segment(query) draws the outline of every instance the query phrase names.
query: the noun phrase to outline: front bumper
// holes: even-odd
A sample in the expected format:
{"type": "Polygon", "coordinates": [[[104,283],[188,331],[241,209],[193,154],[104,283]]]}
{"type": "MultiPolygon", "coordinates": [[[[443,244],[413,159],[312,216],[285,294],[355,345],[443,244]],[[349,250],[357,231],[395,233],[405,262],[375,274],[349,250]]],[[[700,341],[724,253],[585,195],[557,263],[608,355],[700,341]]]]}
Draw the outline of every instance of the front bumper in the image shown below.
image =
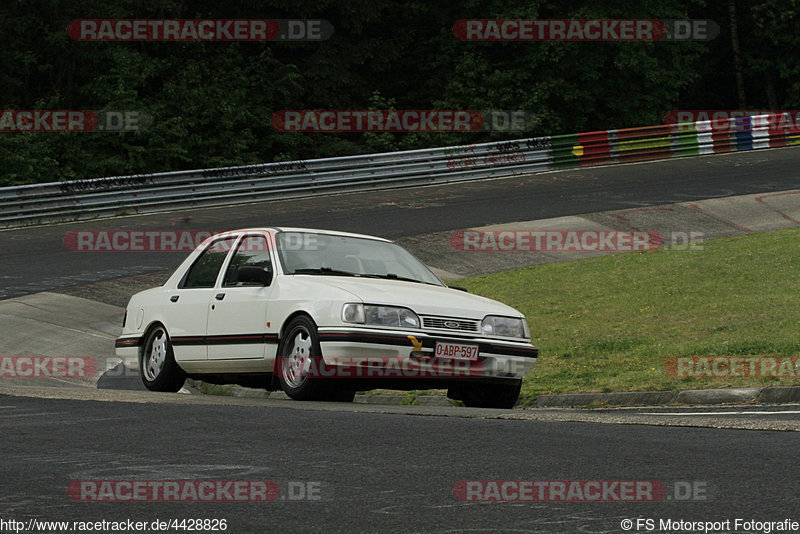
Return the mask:
{"type": "Polygon", "coordinates": [[[320,344],[325,364],[339,369],[337,376],[355,378],[379,378],[447,380],[472,380],[492,382],[522,379],[535,363],[538,356],[538,349],[528,343],[439,333],[415,331],[382,330],[369,328],[329,328],[321,327],[319,331],[320,344]],[[438,341],[479,346],[477,360],[469,360],[437,357],[433,354],[438,341]]]}

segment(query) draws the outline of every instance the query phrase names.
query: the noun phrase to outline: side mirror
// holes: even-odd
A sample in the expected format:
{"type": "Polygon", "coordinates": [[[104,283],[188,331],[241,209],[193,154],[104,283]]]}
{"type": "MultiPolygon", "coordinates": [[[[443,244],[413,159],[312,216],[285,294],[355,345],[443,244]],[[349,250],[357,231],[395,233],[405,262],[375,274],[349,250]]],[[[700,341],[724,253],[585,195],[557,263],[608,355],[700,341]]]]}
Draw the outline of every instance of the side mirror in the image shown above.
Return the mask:
{"type": "Polygon", "coordinates": [[[448,286],[449,288],[465,292],[469,292],[467,288],[460,286],[450,285],[452,286],[448,286]]]}
{"type": "Polygon", "coordinates": [[[271,284],[272,276],[272,270],[267,267],[249,266],[240,266],[237,270],[237,282],[264,286],[268,286],[271,284]]]}

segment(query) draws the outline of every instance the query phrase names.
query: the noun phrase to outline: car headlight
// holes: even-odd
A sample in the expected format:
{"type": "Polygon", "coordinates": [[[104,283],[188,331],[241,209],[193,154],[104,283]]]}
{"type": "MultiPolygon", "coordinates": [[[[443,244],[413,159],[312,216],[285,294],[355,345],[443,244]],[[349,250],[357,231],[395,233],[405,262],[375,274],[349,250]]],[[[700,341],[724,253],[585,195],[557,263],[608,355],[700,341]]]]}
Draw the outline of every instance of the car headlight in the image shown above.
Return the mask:
{"type": "Polygon", "coordinates": [[[495,336],[521,338],[529,339],[529,336],[526,322],[522,319],[502,316],[486,316],[482,322],[481,328],[484,335],[495,336]]]}
{"type": "Polygon", "coordinates": [[[414,312],[407,308],[391,306],[374,305],[355,303],[348,303],[343,306],[342,313],[342,320],[345,322],[363,324],[373,326],[411,328],[420,328],[420,321],[418,317],[414,312]]]}

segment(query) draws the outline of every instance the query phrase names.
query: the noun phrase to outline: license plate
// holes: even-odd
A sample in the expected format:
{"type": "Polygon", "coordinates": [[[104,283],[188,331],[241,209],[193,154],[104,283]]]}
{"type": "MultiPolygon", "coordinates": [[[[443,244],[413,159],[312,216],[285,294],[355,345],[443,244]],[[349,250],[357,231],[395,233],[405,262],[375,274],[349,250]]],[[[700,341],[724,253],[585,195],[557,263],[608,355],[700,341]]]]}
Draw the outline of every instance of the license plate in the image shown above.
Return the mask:
{"type": "Polygon", "coordinates": [[[474,345],[446,342],[437,342],[435,348],[435,356],[438,357],[473,361],[478,359],[479,351],[479,347],[474,345]]]}

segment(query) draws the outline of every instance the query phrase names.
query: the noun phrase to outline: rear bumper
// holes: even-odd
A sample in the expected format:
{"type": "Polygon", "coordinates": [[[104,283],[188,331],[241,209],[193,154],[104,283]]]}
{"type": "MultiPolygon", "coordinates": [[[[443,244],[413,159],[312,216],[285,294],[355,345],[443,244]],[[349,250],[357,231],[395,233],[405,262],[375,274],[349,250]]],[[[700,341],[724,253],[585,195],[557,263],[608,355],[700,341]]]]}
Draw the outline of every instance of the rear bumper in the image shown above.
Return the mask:
{"type": "Polygon", "coordinates": [[[143,339],[141,336],[121,336],[115,340],[115,351],[116,355],[126,361],[138,359],[139,349],[142,343],[143,339]]]}

